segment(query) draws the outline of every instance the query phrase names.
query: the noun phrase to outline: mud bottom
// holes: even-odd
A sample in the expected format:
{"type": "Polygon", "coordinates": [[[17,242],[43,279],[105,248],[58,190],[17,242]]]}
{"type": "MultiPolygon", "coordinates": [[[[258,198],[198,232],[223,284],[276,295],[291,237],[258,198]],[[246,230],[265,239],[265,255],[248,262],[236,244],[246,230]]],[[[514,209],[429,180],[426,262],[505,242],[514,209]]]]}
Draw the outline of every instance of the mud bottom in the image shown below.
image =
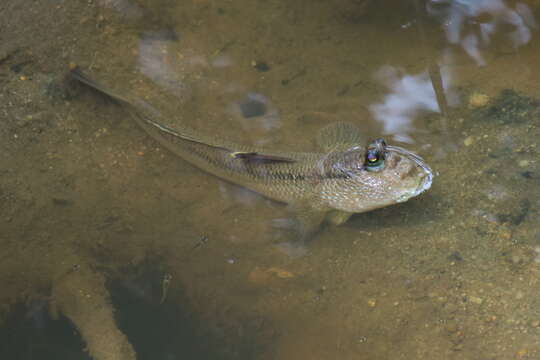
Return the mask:
{"type": "Polygon", "coordinates": [[[107,282],[106,287],[115,310],[114,315],[116,323],[121,332],[125,335],[137,354],[137,360],[202,360],[255,359],[265,357],[271,350],[273,342],[273,332],[270,335],[262,321],[256,321],[244,310],[220,312],[215,308],[222,308],[214,298],[207,304],[199,302],[194,312],[187,289],[183,287],[177,275],[167,273],[164,269],[162,261],[153,261],[125,269],[122,274],[107,282]],[[164,282],[167,278],[171,283],[164,297],[164,282]]]}
{"type": "Polygon", "coordinates": [[[70,321],[65,316],[60,316],[57,320],[53,320],[49,314],[47,301],[36,301],[29,305],[19,304],[14,306],[0,328],[0,359],[23,360],[92,360],[84,350],[85,345],[79,333],[70,321]]]}
{"type": "MultiPolygon", "coordinates": [[[[182,359],[227,359],[223,356],[219,355],[209,338],[195,335],[195,327],[191,325],[192,320],[178,309],[170,305],[166,307],[151,305],[125,288],[119,287],[114,293],[114,300],[120,301],[114,305],[118,310],[116,314],[119,326],[133,346],[139,360],[182,359]]],[[[39,302],[29,306],[21,304],[15,306],[0,330],[0,359],[21,360],[93,360],[85,351],[85,344],[76,328],[66,317],[62,316],[55,320],[49,315],[47,302],[39,302]]]]}
{"type": "Polygon", "coordinates": [[[178,297],[178,289],[170,289],[175,292],[174,297],[170,294],[163,300],[161,281],[163,273],[146,266],[143,272],[140,268],[135,271],[139,274],[109,282],[107,286],[115,309],[115,316],[118,326],[127,337],[136,352],[138,360],[199,359],[229,359],[220,350],[216,340],[211,337],[205,335],[204,325],[197,317],[176,303],[178,297]]]}
{"type": "MultiPolygon", "coordinates": [[[[108,281],[103,289],[109,294],[107,308],[114,309],[112,321],[116,330],[105,336],[111,342],[119,337],[114,334],[119,333],[131,350],[127,357],[121,357],[103,345],[103,340],[96,341],[100,331],[108,331],[97,327],[88,331],[87,324],[94,322],[78,315],[73,311],[57,311],[58,304],[47,299],[31,301],[12,306],[10,313],[0,320],[0,360],[74,360],[129,359],[146,360],[203,359],[222,360],[244,358],[253,358],[254,339],[250,337],[244,341],[250,343],[231,343],[228,333],[216,335],[215,325],[205,323],[199,316],[177,302],[182,302],[181,290],[177,285],[164,299],[162,284],[163,272],[151,267],[144,266],[127,271],[128,275],[108,281]]],[[[89,311],[100,317],[99,307],[89,311]]],[[[61,309],[71,309],[62,304],[61,309]]]]}

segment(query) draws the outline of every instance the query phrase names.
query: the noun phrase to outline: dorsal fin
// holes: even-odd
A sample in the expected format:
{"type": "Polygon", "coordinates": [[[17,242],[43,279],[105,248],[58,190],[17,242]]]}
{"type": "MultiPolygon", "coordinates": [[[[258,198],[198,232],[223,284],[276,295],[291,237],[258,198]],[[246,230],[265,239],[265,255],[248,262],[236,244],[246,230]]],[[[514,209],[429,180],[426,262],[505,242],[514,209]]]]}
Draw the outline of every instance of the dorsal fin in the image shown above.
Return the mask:
{"type": "Polygon", "coordinates": [[[322,128],[319,133],[316,139],[317,145],[324,151],[346,150],[356,146],[365,146],[365,140],[361,133],[360,129],[356,126],[347,122],[336,122],[322,128]]]}

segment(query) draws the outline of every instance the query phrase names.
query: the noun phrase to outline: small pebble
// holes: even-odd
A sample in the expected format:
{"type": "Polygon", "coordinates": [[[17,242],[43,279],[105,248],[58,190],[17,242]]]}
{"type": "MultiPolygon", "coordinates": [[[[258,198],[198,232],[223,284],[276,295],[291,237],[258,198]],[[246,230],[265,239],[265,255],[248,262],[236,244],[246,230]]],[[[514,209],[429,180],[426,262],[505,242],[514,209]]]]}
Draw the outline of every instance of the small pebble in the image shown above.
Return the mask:
{"type": "Polygon", "coordinates": [[[469,107],[470,108],[477,108],[482,107],[488,104],[489,100],[489,96],[479,93],[476,92],[470,95],[468,103],[469,107]]]}
{"type": "Polygon", "coordinates": [[[469,298],[472,303],[479,305],[483,303],[483,299],[480,298],[475,296],[472,296],[469,298]]]}
{"type": "Polygon", "coordinates": [[[527,355],[527,349],[522,349],[518,351],[517,354],[518,357],[523,357],[527,355]]]}
{"type": "Polygon", "coordinates": [[[536,246],[534,249],[534,250],[536,254],[536,256],[534,260],[536,263],[540,263],[540,246],[536,246]]]}
{"type": "Polygon", "coordinates": [[[363,336],[359,337],[361,338],[358,338],[357,342],[360,343],[365,343],[367,341],[367,337],[363,336]]]}
{"type": "Polygon", "coordinates": [[[252,65],[257,71],[262,72],[266,72],[270,70],[270,68],[268,64],[264,62],[254,61],[253,60],[252,65]]]}

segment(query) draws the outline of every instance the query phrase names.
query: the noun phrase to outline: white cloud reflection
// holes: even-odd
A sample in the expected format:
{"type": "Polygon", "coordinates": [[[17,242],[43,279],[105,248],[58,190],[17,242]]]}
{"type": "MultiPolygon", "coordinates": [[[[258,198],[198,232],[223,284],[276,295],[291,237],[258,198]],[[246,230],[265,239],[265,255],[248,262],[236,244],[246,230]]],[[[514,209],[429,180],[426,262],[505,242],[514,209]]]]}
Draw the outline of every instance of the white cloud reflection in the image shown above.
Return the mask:
{"type": "Polygon", "coordinates": [[[149,31],[142,34],[139,43],[139,66],[140,70],[143,74],[175,95],[181,96],[185,86],[179,78],[179,75],[171,65],[172,61],[169,52],[172,42],[167,38],[166,34],[154,31],[149,31]]]}
{"type": "Polygon", "coordinates": [[[481,47],[489,45],[494,35],[499,32],[509,40],[514,49],[529,42],[532,36],[531,32],[537,25],[531,10],[526,4],[517,3],[514,8],[508,7],[503,0],[429,0],[426,5],[428,13],[434,16],[438,16],[444,19],[446,33],[448,41],[452,44],[461,45],[466,52],[481,67],[487,64],[481,53],[481,47]]]}
{"type": "MultiPolygon", "coordinates": [[[[375,119],[383,124],[383,132],[388,135],[392,135],[394,140],[411,143],[413,142],[411,134],[416,131],[412,121],[422,112],[440,112],[435,92],[429,75],[427,70],[417,75],[409,75],[405,74],[399,69],[389,66],[385,66],[378,72],[377,77],[381,82],[385,84],[390,91],[384,98],[383,103],[375,104],[370,106],[370,111],[375,119]]],[[[449,105],[455,105],[457,102],[457,97],[454,93],[450,91],[450,77],[444,72],[441,74],[445,93],[449,105]]]]}
{"type": "MultiPolygon", "coordinates": [[[[180,51],[175,32],[164,30],[158,31],[147,31],[142,33],[139,40],[138,65],[141,73],[167,91],[178,97],[184,97],[197,82],[201,82],[203,89],[211,83],[212,94],[222,94],[224,99],[232,99],[225,108],[218,108],[214,113],[223,112],[236,118],[247,134],[255,133],[268,132],[281,127],[281,117],[278,109],[266,95],[248,90],[241,82],[215,80],[198,76],[188,76],[212,68],[225,72],[236,63],[228,54],[220,53],[215,55],[205,56],[192,51],[180,51]]],[[[258,145],[263,145],[273,140],[269,137],[263,137],[253,141],[258,145]]]]}

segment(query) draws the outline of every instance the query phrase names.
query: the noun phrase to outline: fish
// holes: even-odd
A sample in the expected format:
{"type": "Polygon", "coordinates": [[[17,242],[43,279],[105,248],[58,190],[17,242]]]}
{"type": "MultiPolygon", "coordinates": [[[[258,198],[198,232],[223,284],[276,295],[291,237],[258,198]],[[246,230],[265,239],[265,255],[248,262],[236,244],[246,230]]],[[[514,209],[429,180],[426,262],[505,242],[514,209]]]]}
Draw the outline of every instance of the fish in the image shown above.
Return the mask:
{"type": "Polygon", "coordinates": [[[172,278],[172,274],[168,273],[165,273],[162,278],[162,293],[159,304],[163,304],[166,298],[171,284],[172,278]]]}
{"type": "Polygon", "coordinates": [[[335,122],[322,128],[315,139],[317,149],[310,152],[298,152],[274,150],[240,144],[198,131],[180,122],[173,127],[165,126],[163,115],[150,104],[129,94],[119,93],[101,84],[77,67],[70,71],[72,78],[106,96],[125,108],[135,122],[151,137],[164,147],[181,158],[212,175],[260,194],[267,198],[286,204],[293,217],[285,221],[285,226],[296,231],[299,239],[308,239],[325,223],[340,225],[344,223],[353,215],[404,202],[425,192],[431,187],[434,173],[427,163],[418,155],[404,148],[387,144],[382,138],[367,142],[359,128],[350,122],[335,122]]]}

